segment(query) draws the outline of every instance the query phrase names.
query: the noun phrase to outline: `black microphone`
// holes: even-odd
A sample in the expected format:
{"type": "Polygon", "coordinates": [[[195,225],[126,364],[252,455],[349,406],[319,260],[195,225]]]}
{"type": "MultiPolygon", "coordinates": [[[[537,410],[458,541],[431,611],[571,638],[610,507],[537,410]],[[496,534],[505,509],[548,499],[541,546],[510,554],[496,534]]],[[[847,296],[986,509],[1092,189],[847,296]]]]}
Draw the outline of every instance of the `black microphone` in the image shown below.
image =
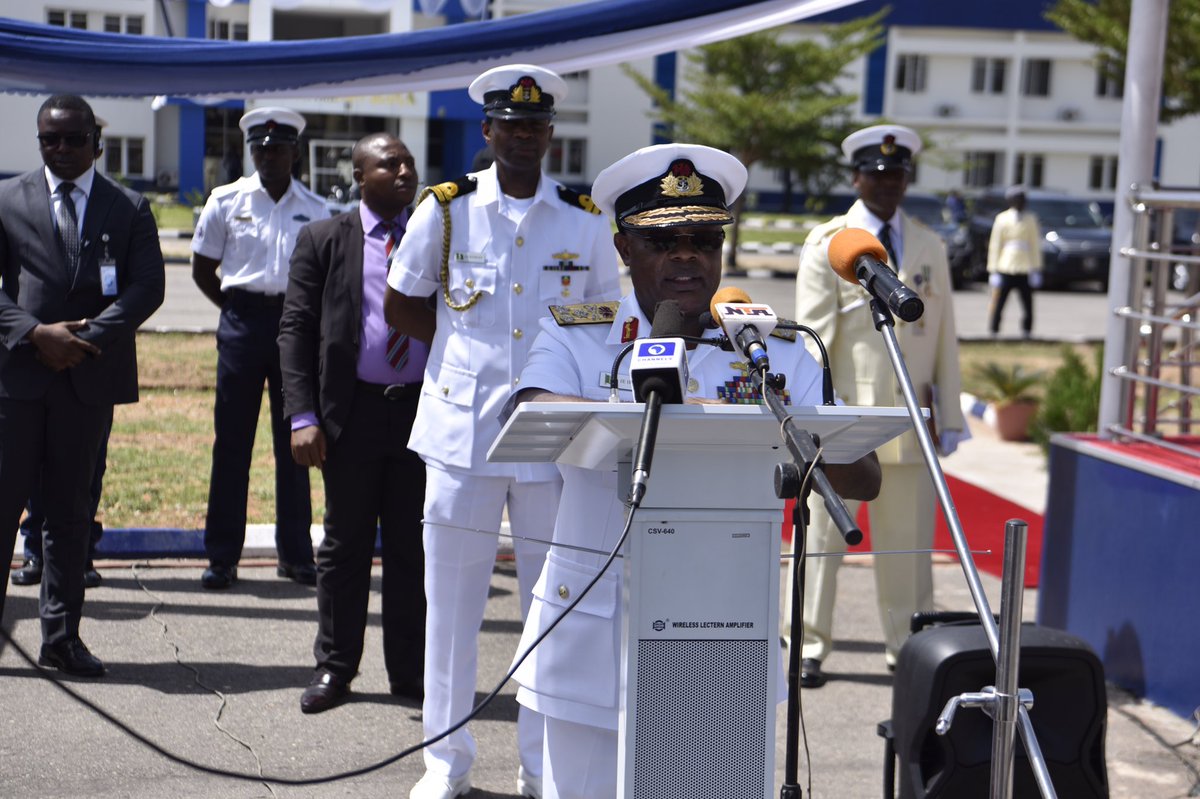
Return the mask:
{"type": "Polygon", "coordinates": [[[829,244],[828,253],[831,266],[838,275],[848,282],[860,284],[874,297],[885,304],[899,319],[912,323],[921,317],[924,309],[923,302],[918,294],[904,284],[887,264],[887,252],[878,239],[865,230],[854,228],[847,228],[834,235],[829,244]]]}
{"type": "Polygon", "coordinates": [[[686,354],[683,350],[685,346],[680,336],[684,326],[684,318],[677,300],[664,300],[656,306],[649,339],[659,339],[659,346],[670,345],[672,349],[678,346],[681,370],[672,375],[662,372],[653,372],[646,375],[639,383],[640,394],[646,399],[642,426],[633,456],[629,504],[635,508],[639,506],[646,492],[661,409],[664,401],[682,402],[681,384],[686,387],[686,354]]]}

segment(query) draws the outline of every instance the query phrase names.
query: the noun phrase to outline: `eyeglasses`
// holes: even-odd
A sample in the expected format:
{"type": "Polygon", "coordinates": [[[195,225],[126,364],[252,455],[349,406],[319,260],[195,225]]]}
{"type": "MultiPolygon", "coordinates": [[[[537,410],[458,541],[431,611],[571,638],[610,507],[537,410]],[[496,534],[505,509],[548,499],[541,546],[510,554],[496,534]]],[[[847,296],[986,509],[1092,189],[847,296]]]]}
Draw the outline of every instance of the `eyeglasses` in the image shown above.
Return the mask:
{"type": "Polygon", "coordinates": [[[626,230],[625,233],[646,243],[649,248],[659,253],[667,253],[672,251],[678,246],[681,239],[689,239],[692,247],[702,253],[709,253],[718,252],[722,249],[725,238],[724,232],[720,229],[712,231],[697,233],[682,233],[660,232],[645,233],[626,230]]]}
{"type": "Polygon", "coordinates": [[[57,147],[62,141],[69,147],[74,148],[81,148],[92,141],[93,133],[46,133],[37,135],[37,139],[42,147],[51,148],[57,147]]]}

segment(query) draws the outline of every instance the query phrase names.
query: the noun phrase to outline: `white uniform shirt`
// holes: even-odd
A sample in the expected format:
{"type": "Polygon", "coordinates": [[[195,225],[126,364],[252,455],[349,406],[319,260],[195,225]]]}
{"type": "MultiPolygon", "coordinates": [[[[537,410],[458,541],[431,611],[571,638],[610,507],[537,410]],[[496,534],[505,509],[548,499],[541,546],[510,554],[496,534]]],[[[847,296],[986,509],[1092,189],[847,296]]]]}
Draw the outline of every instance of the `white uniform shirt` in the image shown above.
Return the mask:
{"type": "Polygon", "coordinates": [[[989,240],[987,263],[987,271],[991,273],[1010,274],[1027,274],[1032,271],[1039,271],[1042,267],[1041,237],[1037,216],[1028,210],[1019,212],[1013,207],[999,213],[995,218],[989,240]]]}
{"type": "Polygon", "coordinates": [[[275,202],[263,187],[258,174],[254,174],[214,189],[203,210],[192,240],[192,252],[220,262],[221,291],[235,288],[267,295],[283,295],[287,287],[290,258],[300,229],[307,223],[329,217],[324,200],[294,178],[279,201],[275,202]]]}
{"type": "Polygon", "coordinates": [[[443,210],[432,196],[419,204],[396,251],[387,283],[400,294],[416,297],[433,296],[437,319],[421,397],[409,444],[425,461],[449,469],[469,470],[474,474],[530,480],[557,480],[557,472],[551,464],[493,464],[486,461],[486,453],[500,430],[499,412],[514,386],[535,337],[538,320],[549,315],[548,306],[617,299],[620,291],[616,255],[608,218],[565,202],[559,195],[559,184],[542,175],[535,198],[519,223],[512,222],[493,167],[475,174],[477,189],[450,201],[451,233],[448,288],[455,303],[464,303],[476,290],[483,294],[475,305],[466,311],[451,310],[444,301],[440,277],[443,242],[443,210]]]}
{"type": "MultiPolygon", "coordinates": [[[[519,702],[552,717],[612,729],[617,728],[621,624],[621,567],[617,562],[517,670],[519,702]]],[[[522,652],[590,582],[620,537],[625,515],[616,474],[560,465],[564,483],[553,541],[582,549],[552,546],[533,594],[533,602],[518,652],[522,652]]],[[[521,389],[540,388],[554,393],[601,401],[609,400],[608,375],[614,358],[622,347],[621,335],[625,321],[634,316],[644,338],[651,327],[631,294],[622,300],[614,323],[560,326],[552,319],[545,320],[520,378],[521,389]]],[[[689,396],[709,398],[744,393],[748,379],[735,365],[745,359],[716,347],[700,346],[688,352],[689,396]]],[[[785,374],[791,404],[808,406],[821,404],[821,369],[802,344],[773,337],[767,341],[774,372],[785,374]]],[[[621,386],[629,386],[629,358],[623,360],[619,373],[621,386]]],[[[621,389],[621,400],[632,401],[632,390],[621,389]]],[[[706,332],[706,337],[717,337],[719,330],[706,332]]]]}

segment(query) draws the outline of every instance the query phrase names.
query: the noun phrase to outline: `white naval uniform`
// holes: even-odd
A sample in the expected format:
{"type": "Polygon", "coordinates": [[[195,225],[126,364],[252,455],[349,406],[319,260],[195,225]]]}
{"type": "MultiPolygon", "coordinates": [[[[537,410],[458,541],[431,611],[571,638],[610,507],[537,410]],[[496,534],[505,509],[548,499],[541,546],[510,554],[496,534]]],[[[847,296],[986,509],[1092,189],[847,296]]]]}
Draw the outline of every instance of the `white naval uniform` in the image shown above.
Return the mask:
{"type": "MultiPolygon", "coordinates": [[[[881,334],[874,329],[865,289],[840,279],[828,263],[828,239],[849,226],[877,233],[883,224],[859,200],[844,214],[812,230],[802,251],[797,281],[796,320],[813,327],[827,347],[836,394],[851,406],[903,406],[903,399],[881,334]]],[[[932,410],[941,431],[952,436],[965,427],[959,399],[961,383],[949,269],[943,243],[935,233],[898,211],[890,223],[900,262],[899,278],[922,297],[925,314],[913,324],[896,320],[895,335],[922,407],[927,393],[937,397],[932,410]]],[[[932,545],[936,506],[934,492],[915,433],[908,432],[877,449],[882,471],[881,493],[869,506],[872,545],[876,550],[929,549],[932,545]]],[[[885,658],[891,663],[908,634],[910,617],[915,610],[932,610],[933,587],[930,555],[886,555],[874,561],[878,608],[885,635],[885,658]]],[[[832,648],[832,621],[839,557],[810,558],[806,565],[803,657],[824,660],[832,648]]],[[[819,498],[809,497],[810,521],[807,538],[807,552],[841,552],[846,546],[819,498]]],[[[859,502],[845,502],[852,516],[857,513],[859,502]]]]}
{"type": "Polygon", "coordinates": [[[269,196],[256,172],[232,183],[214,188],[200,216],[191,244],[192,252],[220,262],[221,290],[239,289],[267,295],[282,295],[286,292],[291,255],[301,228],[308,223],[330,217],[323,199],[294,178],[278,202],[269,196]]]}
{"type": "MultiPolygon", "coordinates": [[[[517,671],[518,702],[547,716],[545,798],[576,796],[597,799],[615,795],[621,624],[621,572],[619,567],[611,568],[584,599],[533,652],[517,671]],[[556,724],[570,730],[570,743],[554,740],[556,724]],[[587,780],[606,777],[608,782],[589,784],[587,780]]],[[[523,651],[580,594],[620,538],[625,516],[616,470],[605,473],[560,464],[564,484],[553,541],[570,547],[552,547],[533,593],[533,603],[518,651],[523,651]]],[[[560,325],[546,318],[521,375],[520,389],[537,388],[559,394],[606,402],[609,396],[608,374],[615,356],[621,350],[623,324],[631,317],[637,319],[637,329],[644,338],[652,327],[631,293],[622,300],[613,324],[560,325]]],[[[717,398],[730,390],[741,394],[749,384],[736,354],[701,345],[688,352],[689,397],[717,398]]],[[[821,369],[801,344],[773,337],[768,341],[773,371],[786,375],[790,403],[798,405],[821,404],[821,369]]],[[[622,362],[619,385],[629,386],[628,359],[622,362]]],[[[631,402],[632,391],[623,387],[620,399],[631,402]]]]}
{"type": "MultiPolygon", "coordinates": [[[[543,561],[552,529],[561,483],[554,464],[493,464],[486,461],[487,451],[500,429],[499,413],[515,384],[537,331],[537,322],[552,305],[615,299],[619,294],[617,259],[607,218],[565,200],[560,185],[543,175],[533,201],[515,201],[502,195],[494,166],[471,175],[478,187],[451,200],[450,296],[460,304],[478,290],[483,294],[475,305],[466,311],[451,310],[444,301],[440,279],[443,241],[443,210],[431,195],[415,209],[394,258],[388,281],[393,290],[412,297],[432,296],[438,318],[409,446],[427,462],[424,541],[426,594],[428,606],[423,719],[426,735],[437,734],[465,716],[475,702],[477,647],[505,504],[513,534],[523,614],[528,612],[530,590],[543,561]],[[522,217],[514,206],[529,205],[522,217]]],[[[423,751],[427,770],[451,777],[462,776],[475,760],[476,746],[466,727],[423,751]]],[[[517,722],[521,764],[532,775],[541,776],[542,719],[524,711],[517,722]]]]}

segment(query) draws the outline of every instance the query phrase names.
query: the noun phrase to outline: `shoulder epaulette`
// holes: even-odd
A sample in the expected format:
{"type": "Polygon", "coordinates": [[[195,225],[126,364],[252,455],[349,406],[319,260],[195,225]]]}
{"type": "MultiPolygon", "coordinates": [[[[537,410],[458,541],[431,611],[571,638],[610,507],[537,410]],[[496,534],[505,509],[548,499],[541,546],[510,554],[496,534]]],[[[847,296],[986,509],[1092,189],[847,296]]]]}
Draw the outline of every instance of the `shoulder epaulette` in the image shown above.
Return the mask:
{"type": "Polygon", "coordinates": [[[610,301],[597,303],[585,303],[569,305],[555,305],[549,306],[550,313],[560,326],[587,324],[613,323],[616,317],[616,312],[619,306],[619,301],[610,301]]]}
{"type": "Polygon", "coordinates": [[[558,192],[559,198],[566,204],[576,207],[593,214],[602,214],[601,210],[596,206],[590,195],[582,194],[573,190],[563,186],[558,186],[558,192]]]}
{"type": "Polygon", "coordinates": [[[454,180],[441,183],[427,188],[421,198],[428,194],[433,194],[440,203],[446,203],[457,197],[466,195],[475,190],[478,184],[475,178],[465,175],[454,180]]]}
{"type": "MultiPolygon", "coordinates": [[[[777,326],[771,331],[770,336],[791,342],[795,342],[799,331],[794,329],[779,327],[777,326]]],[[[784,324],[796,324],[791,320],[780,317],[777,322],[784,324]]]]}

